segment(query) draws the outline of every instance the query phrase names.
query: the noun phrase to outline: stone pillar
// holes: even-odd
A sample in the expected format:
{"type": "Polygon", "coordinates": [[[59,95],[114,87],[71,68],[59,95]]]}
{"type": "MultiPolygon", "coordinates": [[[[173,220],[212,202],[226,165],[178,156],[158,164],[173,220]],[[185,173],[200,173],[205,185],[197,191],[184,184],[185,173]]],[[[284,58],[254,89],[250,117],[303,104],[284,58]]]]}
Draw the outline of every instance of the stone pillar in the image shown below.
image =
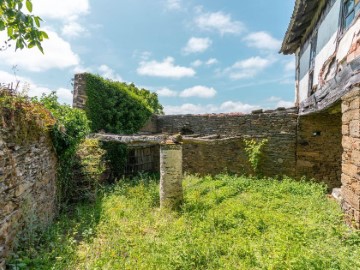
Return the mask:
{"type": "Polygon", "coordinates": [[[182,144],[162,144],[160,148],[160,204],[161,208],[175,209],[179,207],[183,201],[183,193],[182,182],[183,178],[182,167],[182,144]]]}
{"type": "Polygon", "coordinates": [[[342,207],[346,215],[347,221],[350,224],[359,227],[360,225],[360,89],[356,88],[347,94],[342,99],[342,144],[343,148],[342,163],[342,174],[341,178],[342,184],[341,192],[342,198],[342,207]]]}
{"type": "Polygon", "coordinates": [[[86,102],[87,98],[86,91],[86,80],[85,78],[86,74],[84,73],[80,74],[75,74],[74,81],[73,103],[73,108],[84,109],[85,109],[86,102]]]}

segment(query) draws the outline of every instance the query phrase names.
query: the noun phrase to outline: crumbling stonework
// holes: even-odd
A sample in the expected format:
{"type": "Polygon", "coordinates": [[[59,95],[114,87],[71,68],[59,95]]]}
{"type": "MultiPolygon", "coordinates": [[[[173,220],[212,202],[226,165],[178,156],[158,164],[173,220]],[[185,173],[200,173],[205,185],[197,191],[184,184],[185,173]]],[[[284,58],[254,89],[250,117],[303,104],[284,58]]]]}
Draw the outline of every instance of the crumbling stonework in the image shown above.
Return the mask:
{"type": "Polygon", "coordinates": [[[343,150],[342,161],[342,174],[341,178],[342,184],[341,192],[343,201],[342,203],[342,207],[347,215],[347,219],[349,223],[355,222],[356,227],[360,227],[360,89],[355,89],[342,98],[342,143],[343,150]]]}
{"type": "Polygon", "coordinates": [[[14,245],[14,241],[18,235],[27,231],[29,228],[36,229],[42,228],[51,222],[56,212],[56,180],[57,160],[49,134],[41,134],[26,142],[15,142],[15,131],[10,131],[5,128],[1,128],[0,131],[0,235],[0,270],[4,264],[4,260],[10,253],[14,245]]]}
{"type": "Polygon", "coordinates": [[[184,144],[183,155],[184,170],[191,173],[210,174],[216,174],[227,171],[228,172],[241,174],[251,172],[251,168],[244,150],[244,143],[243,138],[266,138],[270,141],[264,146],[264,154],[260,164],[260,171],[267,176],[286,175],[291,176],[295,176],[296,158],[295,151],[296,143],[297,113],[297,109],[280,110],[268,111],[264,112],[260,111],[250,114],[245,115],[241,114],[221,114],[199,115],[180,115],[158,116],[157,121],[158,132],[165,133],[179,133],[203,136],[217,134],[224,138],[229,137],[240,137],[235,139],[204,143],[195,143],[193,142],[184,144]]]}
{"type": "Polygon", "coordinates": [[[73,106],[74,108],[85,109],[87,98],[86,91],[86,85],[85,74],[83,73],[79,73],[81,74],[75,74],[74,83],[73,103],[73,106]]]}
{"type": "Polygon", "coordinates": [[[309,179],[313,178],[317,181],[327,184],[329,190],[340,187],[341,185],[341,157],[343,151],[341,145],[342,136],[341,127],[341,119],[340,104],[339,104],[326,111],[299,117],[297,147],[296,151],[297,155],[296,172],[298,178],[305,176],[309,179]]]}

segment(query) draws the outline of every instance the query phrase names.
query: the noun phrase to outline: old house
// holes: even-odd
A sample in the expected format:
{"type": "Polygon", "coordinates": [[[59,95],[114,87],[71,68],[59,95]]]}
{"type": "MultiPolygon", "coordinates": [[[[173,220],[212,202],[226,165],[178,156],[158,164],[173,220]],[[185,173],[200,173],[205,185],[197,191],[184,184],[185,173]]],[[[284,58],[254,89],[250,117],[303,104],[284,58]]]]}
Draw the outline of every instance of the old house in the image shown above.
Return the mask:
{"type": "Polygon", "coordinates": [[[360,220],[360,98],[359,84],[360,80],[360,22],[359,18],[360,8],[359,0],[296,0],[293,14],[281,48],[282,54],[295,54],[296,60],[296,85],[295,94],[299,112],[297,155],[297,171],[312,176],[330,178],[341,186],[342,200],[342,207],[352,220],[359,224],[360,220]]]}

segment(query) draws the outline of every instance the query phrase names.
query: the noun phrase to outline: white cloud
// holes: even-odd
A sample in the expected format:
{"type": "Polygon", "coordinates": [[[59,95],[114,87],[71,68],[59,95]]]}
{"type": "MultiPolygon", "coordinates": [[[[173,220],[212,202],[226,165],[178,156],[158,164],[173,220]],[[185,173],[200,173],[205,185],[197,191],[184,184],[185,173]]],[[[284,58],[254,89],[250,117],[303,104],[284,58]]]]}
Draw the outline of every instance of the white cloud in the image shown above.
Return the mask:
{"type": "Polygon", "coordinates": [[[194,37],[190,38],[187,44],[183,49],[183,52],[186,54],[197,53],[201,53],[205,51],[211,46],[212,42],[213,41],[209,38],[199,38],[194,37]]]}
{"type": "Polygon", "coordinates": [[[230,78],[235,80],[255,77],[257,74],[272,64],[275,60],[270,58],[264,58],[258,56],[254,57],[253,57],[243,60],[237,62],[232,66],[226,69],[225,70],[224,72],[229,75],[230,78]]]}
{"type": "Polygon", "coordinates": [[[162,88],[158,90],[155,92],[159,95],[157,96],[169,97],[173,97],[177,96],[178,93],[176,91],[172,90],[171,90],[168,88],[162,88]]]}
{"type": "Polygon", "coordinates": [[[259,106],[247,104],[241,102],[227,101],[219,105],[208,104],[206,105],[186,103],[179,106],[164,106],[164,110],[166,114],[194,114],[215,113],[227,113],[232,112],[249,113],[254,110],[259,109],[259,106]]]}
{"type": "Polygon", "coordinates": [[[83,73],[87,72],[89,73],[93,72],[92,68],[88,67],[85,67],[81,65],[76,66],[73,70],[73,71],[75,74],[79,73],[83,73]]]}
{"type": "Polygon", "coordinates": [[[180,97],[188,98],[189,97],[209,98],[211,98],[215,96],[217,92],[216,91],[214,88],[206,87],[207,86],[202,86],[198,85],[200,86],[195,86],[184,90],[180,93],[180,97]]]}
{"type": "MultiPolygon", "coordinates": [[[[39,72],[44,71],[55,68],[58,69],[64,69],[70,67],[79,65],[79,56],[73,52],[70,44],[64,40],[56,33],[50,30],[46,30],[49,36],[49,39],[43,41],[42,45],[44,49],[44,55],[36,48],[20,50],[14,51],[13,49],[9,49],[0,53],[0,61],[9,65],[18,65],[19,69],[23,69],[31,71],[39,72]]],[[[3,36],[0,35],[0,40],[3,40],[3,36]]]]}
{"type": "Polygon", "coordinates": [[[205,64],[208,66],[214,65],[218,63],[218,60],[214,58],[212,58],[208,60],[205,64]]]}
{"type": "Polygon", "coordinates": [[[254,47],[259,49],[270,50],[279,50],[281,45],[281,41],[276,39],[266,32],[256,32],[248,35],[244,38],[244,40],[247,44],[250,47],[254,47]]]}
{"type": "Polygon", "coordinates": [[[295,71],[295,67],[296,63],[294,58],[292,58],[292,59],[286,62],[285,63],[284,68],[285,72],[293,74],[295,71]]]}
{"type": "Polygon", "coordinates": [[[56,91],[58,98],[59,96],[59,102],[64,103],[71,105],[73,101],[73,95],[71,90],[69,89],[64,88],[60,88],[56,91]]]}
{"type": "Polygon", "coordinates": [[[191,66],[195,67],[199,67],[202,66],[203,62],[200,60],[195,60],[195,61],[191,63],[191,66]]]}
{"type": "MultiPolygon", "coordinates": [[[[14,87],[19,83],[18,89],[17,90],[21,93],[24,89],[28,90],[27,95],[31,97],[39,96],[39,97],[43,94],[48,94],[52,92],[52,90],[45,86],[41,86],[35,83],[30,79],[25,77],[17,76],[7,72],[0,70],[0,83],[8,85],[12,83],[14,87]]],[[[63,88],[59,88],[55,91],[59,99],[59,103],[65,103],[71,105],[72,103],[73,95],[70,89],[63,88]]]]}
{"type": "Polygon", "coordinates": [[[197,8],[197,16],[195,19],[195,23],[197,27],[203,30],[210,31],[218,31],[221,35],[228,34],[237,34],[242,32],[246,29],[242,22],[233,20],[230,14],[226,14],[220,11],[211,13],[212,12],[203,12],[202,8],[197,8]]]}
{"type": "Polygon", "coordinates": [[[78,37],[88,32],[85,27],[81,26],[79,22],[78,22],[82,17],[90,12],[90,5],[89,0],[63,0],[59,1],[43,0],[33,0],[34,11],[36,9],[36,14],[45,19],[51,19],[60,21],[63,23],[62,30],[62,35],[69,37],[78,37]]]}
{"type": "Polygon", "coordinates": [[[81,35],[83,35],[87,33],[87,30],[77,22],[75,21],[70,21],[64,25],[62,29],[62,33],[64,36],[73,37],[77,37],[81,35]]]}
{"type": "Polygon", "coordinates": [[[271,96],[270,98],[266,99],[266,102],[272,103],[272,108],[284,107],[287,108],[292,107],[294,106],[294,102],[290,101],[283,100],[281,97],[271,96]]]}
{"type": "Polygon", "coordinates": [[[182,7],[182,0],[166,0],[166,5],[167,9],[172,10],[180,10],[182,7]]]}
{"type": "Polygon", "coordinates": [[[62,20],[72,20],[76,19],[80,16],[89,13],[90,7],[89,0],[63,0],[59,1],[43,0],[33,0],[33,5],[37,15],[41,17],[62,20]]]}
{"type": "Polygon", "coordinates": [[[122,77],[119,75],[112,69],[109,66],[105,65],[101,65],[99,68],[100,75],[105,78],[116,81],[123,81],[122,77]]]}
{"type": "Polygon", "coordinates": [[[276,107],[286,107],[284,108],[294,107],[295,105],[295,103],[291,101],[290,101],[281,100],[277,102],[276,107]]]}
{"type": "Polygon", "coordinates": [[[242,102],[227,101],[223,103],[222,103],[219,109],[219,111],[224,112],[236,112],[249,113],[252,111],[260,108],[259,106],[247,104],[242,103],[242,102]]]}
{"type": "Polygon", "coordinates": [[[148,61],[141,61],[137,70],[138,75],[169,78],[179,79],[185,77],[192,77],[197,73],[192,68],[186,67],[178,66],[174,64],[175,59],[171,57],[166,57],[162,62],[154,61],[156,60],[148,61]]]}

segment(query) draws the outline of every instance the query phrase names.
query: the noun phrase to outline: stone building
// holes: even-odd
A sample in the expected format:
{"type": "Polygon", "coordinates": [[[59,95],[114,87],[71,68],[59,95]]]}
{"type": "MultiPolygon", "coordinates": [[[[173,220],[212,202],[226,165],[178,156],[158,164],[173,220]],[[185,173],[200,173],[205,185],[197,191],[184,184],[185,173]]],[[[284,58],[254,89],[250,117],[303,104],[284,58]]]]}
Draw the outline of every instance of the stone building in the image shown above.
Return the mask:
{"type": "Polygon", "coordinates": [[[296,103],[299,108],[298,137],[297,150],[297,171],[309,172],[315,176],[325,167],[332,168],[334,174],[328,175],[334,179],[341,177],[342,206],[351,221],[355,221],[359,226],[360,218],[360,103],[359,87],[360,77],[359,73],[360,67],[360,5],[358,0],[296,0],[293,14],[281,48],[282,54],[295,54],[296,60],[296,87],[295,91],[296,103]]]}

